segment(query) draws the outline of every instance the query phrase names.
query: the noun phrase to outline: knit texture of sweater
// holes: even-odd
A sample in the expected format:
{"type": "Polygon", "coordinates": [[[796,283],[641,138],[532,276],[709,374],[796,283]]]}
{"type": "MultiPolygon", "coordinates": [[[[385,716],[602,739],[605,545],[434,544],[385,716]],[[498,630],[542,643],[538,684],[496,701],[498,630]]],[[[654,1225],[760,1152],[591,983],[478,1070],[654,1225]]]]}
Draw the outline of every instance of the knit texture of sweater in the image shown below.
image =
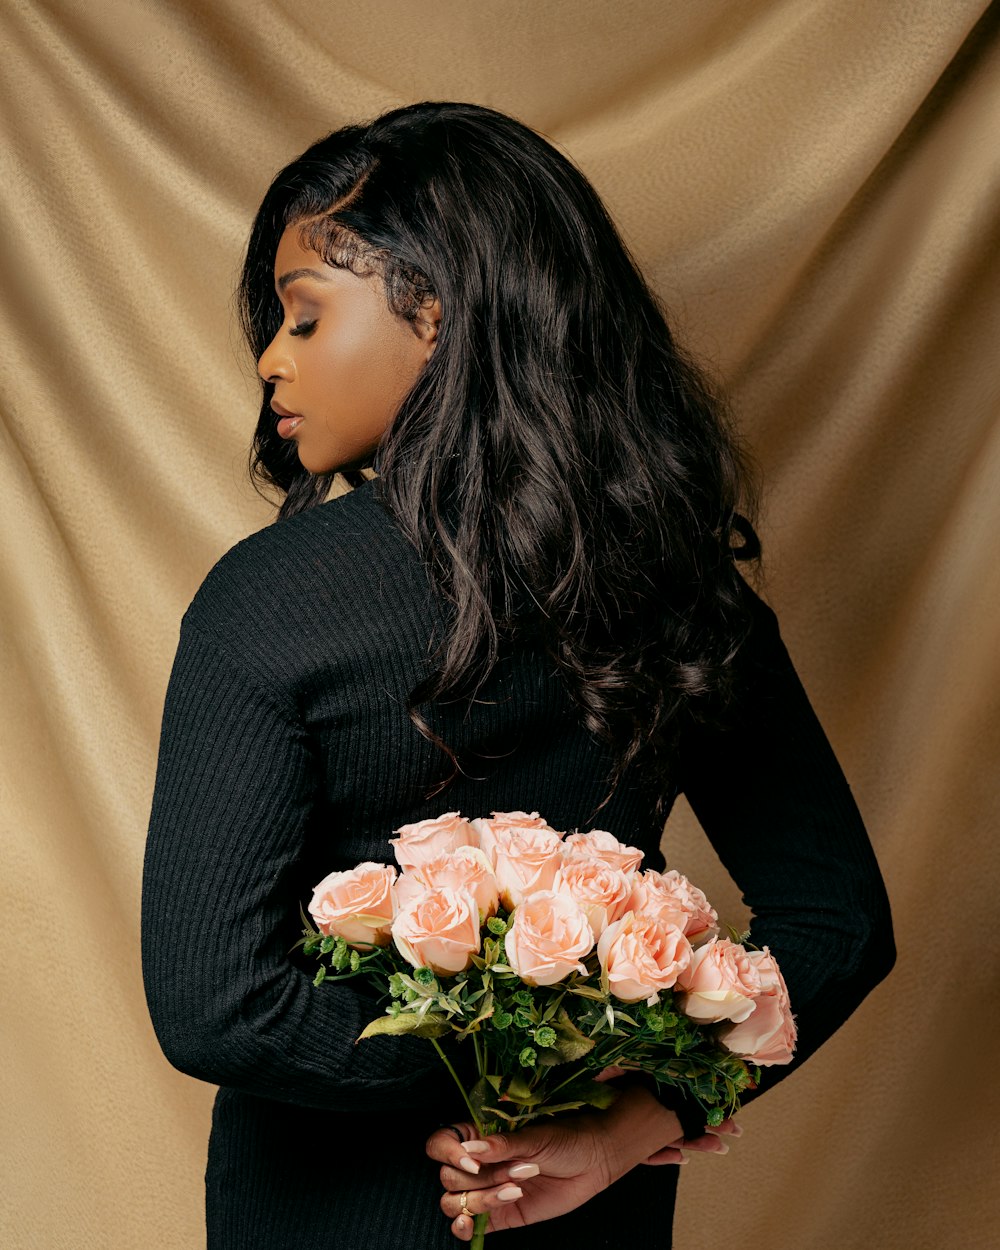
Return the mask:
{"type": "MultiPolygon", "coordinates": [[[[425,793],[450,770],[447,758],[412,725],[406,696],[424,675],[448,621],[418,555],[379,500],[377,480],[245,537],[212,567],[185,613],[166,694],[142,881],[142,971],[152,1023],[167,1060],[182,1072],[217,1086],[205,1176],[208,1250],[398,1250],[452,1250],[456,1242],[438,1205],[443,1191],[423,1142],[438,1125],[469,1118],[432,1046],[416,1038],[355,1039],[382,1009],[373,994],[352,981],[313,987],[314,964],[292,949],[302,932],[300,911],[323,876],[368,861],[393,862],[389,839],[400,825],[456,810],[470,818],[498,811],[537,810],[556,830],[582,829],[607,792],[611,755],[583,726],[554,663],[539,649],[510,649],[471,705],[435,708],[433,727],[459,753],[463,774],[433,799],[425,793]]],[[[685,731],[669,800],[683,792],[753,915],[750,941],[769,948],[783,971],[800,1032],[796,1059],[788,1066],[766,1068],[755,1098],[789,1075],[833,1033],[891,968],[895,955],[888,900],[873,850],[847,782],[782,644],[775,614],[747,587],[755,622],[741,659],[748,679],[731,727],[685,731]]],[[[574,1213],[501,1235],[508,1250],[567,1242],[574,1247],[669,1246],[677,1167],[638,1167],[574,1213]]],[[[627,775],[594,823],[645,853],[644,867],[660,867],[663,820],[647,784],[627,775]]]]}

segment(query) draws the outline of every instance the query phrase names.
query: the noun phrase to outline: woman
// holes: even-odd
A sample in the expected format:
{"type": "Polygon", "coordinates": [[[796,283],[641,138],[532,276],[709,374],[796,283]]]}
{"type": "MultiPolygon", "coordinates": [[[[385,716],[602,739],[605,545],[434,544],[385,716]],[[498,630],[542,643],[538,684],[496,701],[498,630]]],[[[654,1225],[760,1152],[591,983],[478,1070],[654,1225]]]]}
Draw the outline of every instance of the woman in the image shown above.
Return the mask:
{"type": "Polygon", "coordinates": [[[663,819],[683,791],[755,915],[751,941],[771,947],[785,974],[800,1030],[795,1064],[766,1070],[757,1097],[810,1055],[893,966],[890,913],[878,866],[850,791],[783,646],[774,615],[740,577],[734,561],[756,558],[752,489],[737,443],[703,381],[674,345],[660,309],[586,178],[537,134],[502,113],[469,104],[420,103],[330,134],[276,176],[254,221],[240,287],[244,329],[264,386],[251,471],[282,494],[277,523],[239,542],[211,569],[184,615],[166,699],[143,879],[143,969],[151,1016],[166,1057],[183,1072],[218,1085],[205,1178],[209,1247],[443,1247],[471,1237],[471,1215],[486,1209],[512,1246],[531,1247],[562,1234],[576,1246],[669,1245],[676,1169],[641,1165],[681,1159],[679,1147],[718,1148],[690,1107],[624,1081],[612,1112],[537,1125],[472,1157],[455,1092],[429,1046],[414,1038],[354,1040],[381,1007],[350,981],[316,990],[295,946],[303,901],[325,873],[388,857],[393,830],[452,808],[470,816],[534,807],[557,829],[604,827],[657,863],[663,819]],[[356,485],[348,495],[326,499],[336,470],[356,485]]]}

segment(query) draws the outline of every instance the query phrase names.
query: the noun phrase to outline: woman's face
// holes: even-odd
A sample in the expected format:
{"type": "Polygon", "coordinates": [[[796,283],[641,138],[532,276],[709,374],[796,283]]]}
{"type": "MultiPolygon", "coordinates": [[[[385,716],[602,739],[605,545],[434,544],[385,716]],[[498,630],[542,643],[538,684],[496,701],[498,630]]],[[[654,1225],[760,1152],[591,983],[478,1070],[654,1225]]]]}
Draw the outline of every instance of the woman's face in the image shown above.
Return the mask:
{"type": "Polygon", "coordinates": [[[283,323],[257,363],[259,374],[275,386],[272,403],[281,436],[295,439],[301,464],[310,472],[321,473],[366,464],[434,350],[441,307],[436,299],[422,308],[414,324],[395,314],[388,306],[382,277],[376,273],[361,278],[349,270],[327,265],[317,253],[302,247],[295,224],[285,228],[275,255],[275,288],[285,314],[283,323]]]}

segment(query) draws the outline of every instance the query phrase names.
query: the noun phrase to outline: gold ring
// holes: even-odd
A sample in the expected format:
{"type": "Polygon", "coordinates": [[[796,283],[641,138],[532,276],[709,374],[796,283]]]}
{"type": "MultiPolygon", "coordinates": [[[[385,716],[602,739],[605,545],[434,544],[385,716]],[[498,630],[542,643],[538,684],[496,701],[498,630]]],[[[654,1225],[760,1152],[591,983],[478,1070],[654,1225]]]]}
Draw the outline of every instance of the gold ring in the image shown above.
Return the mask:
{"type": "Polygon", "coordinates": [[[468,1203],[468,1191],[463,1191],[460,1195],[460,1215],[471,1216],[472,1214],[468,1208],[467,1201],[468,1203]]]}

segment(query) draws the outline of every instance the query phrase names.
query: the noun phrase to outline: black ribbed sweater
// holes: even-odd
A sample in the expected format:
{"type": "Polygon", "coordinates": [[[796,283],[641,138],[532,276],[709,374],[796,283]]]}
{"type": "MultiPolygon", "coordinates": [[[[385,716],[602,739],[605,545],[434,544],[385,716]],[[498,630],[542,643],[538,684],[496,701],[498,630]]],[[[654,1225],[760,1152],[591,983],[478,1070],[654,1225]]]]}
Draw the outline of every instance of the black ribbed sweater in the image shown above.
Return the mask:
{"type": "MultiPolygon", "coordinates": [[[[662,867],[654,796],[637,780],[626,780],[592,824],[587,820],[606,792],[610,756],[581,726],[555,666],[540,652],[526,649],[506,653],[466,718],[454,706],[437,709],[433,725],[461,754],[466,773],[430,802],[422,798],[448,761],[412,727],[404,705],[446,623],[419,558],[378,499],[378,481],[256,532],[235,545],[209,572],[184,615],[166,694],[144,867],[142,903],[142,966],[149,1011],[164,1054],[180,1071],[218,1086],[208,1151],[205,1197],[209,1250],[363,1250],[455,1247],[439,1203],[437,1168],[422,1151],[425,1138],[439,1123],[467,1118],[433,1049],[418,1038],[354,1040],[381,1007],[352,983],[312,987],[315,965],[288,953],[301,931],[299,909],[323,875],[368,860],[393,861],[388,839],[399,825],[456,809],[470,817],[511,809],[538,810],[557,829],[601,827],[646,852],[645,866],[662,867]]],[[[888,901],[875,857],[849,787],[783,647],[775,615],[748,587],[756,621],[744,661],[751,678],[732,729],[689,731],[679,754],[672,798],[683,791],[753,914],[751,941],[769,945],[783,969],[800,1027],[795,1063],[765,1070],[758,1097],[800,1064],[844,1021],[891,968],[895,955],[888,901]]],[[[640,1166],[574,1214],[502,1236],[503,1246],[518,1250],[566,1237],[576,1249],[633,1244],[668,1248],[677,1168],[640,1166]]]]}

